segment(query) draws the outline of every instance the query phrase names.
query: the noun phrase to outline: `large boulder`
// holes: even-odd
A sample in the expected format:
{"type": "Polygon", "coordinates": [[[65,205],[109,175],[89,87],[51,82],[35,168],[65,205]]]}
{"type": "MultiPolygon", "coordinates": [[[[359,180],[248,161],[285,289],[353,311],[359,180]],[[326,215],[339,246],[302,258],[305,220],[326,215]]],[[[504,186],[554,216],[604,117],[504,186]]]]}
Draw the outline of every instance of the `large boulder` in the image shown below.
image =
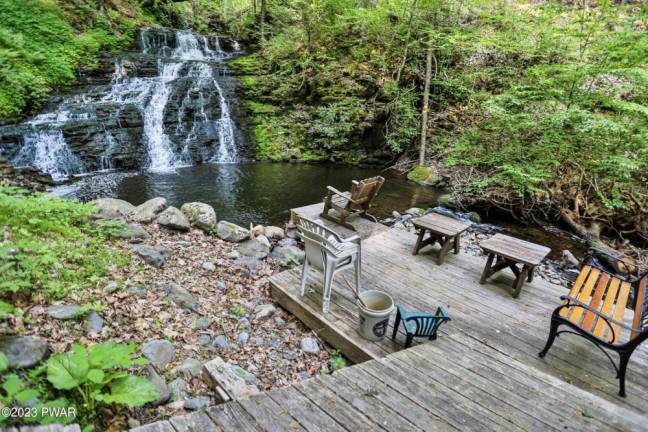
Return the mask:
{"type": "Polygon", "coordinates": [[[243,256],[245,256],[260,259],[267,257],[270,251],[271,246],[269,240],[264,235],[260,235],[252,240],[245,241],[238,246],[238,252],[243,256]]]}
{"type": "Polygon", "coordinates": [[[102,218],[109,219],[117,218],[126,216],[130,216],[135,209],[133,205],[124,200],[112,198],[101,198],[90,202],[98,208],[98,216],[102,218]]]}
{"type": "Polygon", "coordinates": [[[180,210],[174,207],[169,207],[161,213],[157,218],[156,222],[161,226],[170,229],[182,231],[186,231],[190,229],[190,222],[180,210]]]}
{"type": "Polygon", "coordinates": [[[76,318],[80,315],[82,310],[81,306],[77,305],[70,304],[68,305],[56,305],[48,307],[46,310],[47,315],[51,318],[59,320],[71,320],[76,318]]]}
{"type": "Polygon", "coordinates": [[[180,209],[181,211],[187,218],[191,224],[205,231],[210,231],[216,228],[217,222],[217,218],[215,210],[210,205],[199,202],[190,202],[182,205],[180,209]]]}
{"type": "Polygon", "coordinates": [[[145,244],[133,244],[128,247],[147,263],[155,267],[161,267],[164,263],[173,253],[171,250],[163,246],[153,246],[145,244]]]}
{"type": "Polygon", "coordinates": [[[275,226],[266,226],[264,230],[264,233],[267,238],[271,239],[280,240],[284,238],[285,237],[285,233],[283,229],[279,227],[275,226]]]}
{"type": "Polygon", "coordinates": [[[6,355],[10,367],[19,368],[28,368],[39,364],[49,353],[49,346],[47,340],[34,336],[0,336],[0,351],[6,355]]]}
{"type": "Polygon", "coordinates": [[[222,239],[231,242],[240,242],[245,239],[249,237],[249,230],[232,223],[225,221],[220,221],[217,225],[217,236],[222,239]]]}
{"type": "Polygon", "coordinates": [[[122,224],[114,228],[109,231],[109,235],[116,238],[125,239],[132,243],[137,243],[148,240],[150,236],[147,231],[143,229],[140,225],[131,223],[122,223],[122,224]]]}
{"type": "Polygon", "coordinates": [[[167,202],[165,198],[159,197],[151,199],[136,207],[135,208],[132,214],[132,219],[137,222],[145,223],[149,223],[153,221],[159,213],[163,211],[167,207],[167,202]]]}

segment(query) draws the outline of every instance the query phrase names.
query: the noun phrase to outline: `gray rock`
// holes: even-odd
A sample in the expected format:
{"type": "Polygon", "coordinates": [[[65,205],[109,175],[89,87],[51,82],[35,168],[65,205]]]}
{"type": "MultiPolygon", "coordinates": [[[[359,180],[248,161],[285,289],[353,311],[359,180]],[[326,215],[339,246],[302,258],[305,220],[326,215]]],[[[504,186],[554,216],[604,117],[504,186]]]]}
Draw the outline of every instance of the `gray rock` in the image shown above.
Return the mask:
{"type": "Polygon", "coordinates": [[[264,234],[268,239],[272,239],[279,240],[283,239],[285,236],[284,230],[282,228],[275,226],[266,226],[264,230],[264,234]]]}
{"type": "Polygon", "coordinates": [[[173,346],[169,341],[159,339],[146,342],[142,348],[143,355],[148,359],[151,364],[160,370],[164,370],[167,364],[173,361],[175,357],[175,352],[173,346]]]}
{"type": "Polygon", "coordinates": [[[249,341],[250,337],[249,333],[245,332],[243,332],[239,334],[238,339],[241,344],[245,345],[249,341]]]}
{"type": "Polygon", "coordinates": [[[254,313],[255,315],[254,320],[257,321],[264,319],[272,315],[276,312],[276,307],[272,304],[264,304],[258,306],[254,309],[254,313]]]}
{"type": "Polygon", "coordinates": [[[299,380],[306,380],[311,378],[310,374],[307,372],[302,372],[298,373],[299,380]]]}
{"type": "Polygon", "coordinates": [[[242,243],[238,247],[238,251],[241,255],[258,259],[262,259],[268,256],[271,246],[269,241],[264,235],[260,235],[255,238],[251,240],[246,241],[242,243]]]}
{"type": "Polygon", "coordinates": [[[401,214],[398,212],[394,210],[393,212],[392,210],[392,217],[397,220],[399,220],[401,218],[401,214]]]}
{"type": "Polygon", "coordinates": [[[102,317],[95,311],[90,311],[86,318],[86,325],[87,329],[91,332],[97,333],[101,333],[103,326],[104,321],[102,317]]]}
{"type": "Polygon", "coordinates": [[[202,362],[193,358],[187,358],[177,367],[173,371],[176,376],[182,376],[185,380],[189,380],[195,377],[200,377],[201,372],[202,368],[202,362]]]}
{"type": "Polygon", "coordinates": [[[288,237],[286,237],[278,242],[277,244],[280,246],[295,246],[299,243],[298,242],[296,239],[288,237]]]}
{"type": "Polygon", "coordinates": [[[142,298],[146,297],[148,291],[144,288],[135,286],[128,286],[125,291],[138,297],[142,298]]]}
{"type": "Polygon", "coordinates": [[[210,318],[206,317],[202,317],[195,319],[193,323],[193,328],[196,329],[203,330],[201,329],[206,329],[211,326],[212,321],[210,318]]]}
{"type": "Polygon", "coordinates": [[[104,289],[105,293],[110,294],[114,293],[115,292],[119,289],[119,285],[117,281],[112,281],[104,287],[104,289]]]}
{"type": "Polygon", "coordinates": [[[61,320],[69,320],[77,318],[81,312],[81,306],[77,305],[54,305],[56,306],[51,306],[46,309],[47,315],[51,318],[61,320]]]}
{"type": "Polygon", "coordinates": [[[415,207],[414,207],[407,209],[404,213],[412,216],[415,217],[421,216],[424,212],[424,209],[415,207]]]}
{"type": "Polygon", "coordinates": [[[220,281],[217,281],[215,285],[216,289],[223,291],[227,290],[227,286],[224,282],[220,281]]]}
{"type": "Polygon", "coordinates": [[[230,365],[230,368],[233,373],[237,376],[241,378],[249,385],[256,385],[258,381],[256,376],[253,374],[244,369],[239,366],[235,365],[230,365]]]}
{"type": "Polygon", "coordinates": [[[280,327],[283,327],[286,323],[286,321],[282,318],[278,316],[274,316],[273,319],[276,325],[280,327]]]}
{"type": "Polygon", "coordinates": [[[280,347],[282,343],[281,339],[277,337],[270,338],[268,345],[275,349],[279,348],[280,347]]]}
{"type": "Polygon", "coordinates": [[[184,408],[188,410],[199,410],[207,407],[211,400],[208,396],[199,396],[192,398],[188,398],[184,400],[184,408]]]}
{"type": "Polygon", "coordinates": [[[213,208],[207,204],[199,202],[190,202],[182,205],[180,209],[192,225],[206,231],[210,231],[216,228],[217,222],[217,217],[213,208]]]}
{"type": "Polygon", "coordinates": [[[132,243],[139,243],[148,240],[150,236],[147,231],[143,229],[140,225],[131,223],[125,223],[117,227],[109,232],[112,237],[123,239],[128,239],[132,243]]]}
{"type": "Polygon", "coordinates": [[[197,339],[198,343],[202,346],[207,346],[211,344],[212,339],[210,335],[208,334],[200,334],[197,339]]]}
{"type": "Polygon", "coordinates": [[[188,231],[190,228],[190,222],[180,210],[174,207],[169,207],[159,215],[156,220],[157,224],[166,228],[174,230],[184,231],[188,231]]]}
{"type": "Polygon", "coordinates": [[[305,252],[296,246],[292,245],[277,245],[272,251],[270,257],[282,263],[288,263],[292,262],[297,263],[302,263],[305,256],[305,252]]]}
{"type": "Polygon", "coordinates": [[[168,388],[170,393],[171,400],[175,401],[178,400],[184,399],[187,395],[189,391],[189,385],[184,379],[180,378],[176,378],[176,379],[172,381],[168,384],[168,388]]]}
{"type": "Polygon", "coordinates": [[[237,258],[234,262],[235,265],[246,267],[251,270],[254,270],[263,267],[263,263],[264,262],[259,259],[251,257],[244,256],[237,258]]]}
{"type": "Polygon", "coordinates": [[[225,335],[219,335],[214,338],[213,344],[215,348],[220,350],[224,350],[229,348],[229,343],[228,345],[227,339],[225,335]]]}
{"type": "Polygon", "coordinates": [[[234,250],[227,253],[226,256],[229,259],[236,259],[240,257],[240,253],[236,250],[234,250]]]}
{"type": "Polygon", "coordinates": [[[173,253],[171,250],[163,246],[153,246],[145,244],[133,244],[129,246],[130,250],[134,252],[139,256],[147,263],[155,267],[161,267],[164,263],[173,253]]]}
{"type": "Polygon", "coordinates": [[[106,219],[110,219],[128,216],[135,210],[135,206],[123,200],[112,198],[101,198],[90,202],[95,205],[98,210],[98,216],[106,219]]]}
{"type": "Polygon", "coordinates": [[[137,222],[145,223],[149,223],[153,221],[159,213],[163,211],[167,207],[167,202],[165,198],[159,197],[151,199],[136,207],[135,208],[132,214],[132,219],[137,222]]]}
{"type": "Polygon", "coordinates": [[[225,221],[220,221],[217,225],[217,236],[222,239],[231,242],[240,242],[245,239],[249,237],[249,230],[229,222],[225,221]]]}
{"type": "Polygon", "coordinates": [[[304,337],[300,342],[300,346],[301,348],[304,352],[318,356],[320,353],[320,349],[315,339],[310,337],[304,337]]]}
{"type": "Polygon", "coordinates": [[[254,340],[255,345],[260,346],[264,345],[264,341],[263,338],[259,337],[255,337],[254,340]]]}
{"type": "Polygon", "coordinates": [[[170,391],[164,379],[158,374],[154,368],[148,365],[143,368],[144,375],[154,386],[157,390],[159,394],[159,397],[157,401],[153,402],[156,406],[164,403],[169,400],[170,396],[170,391]]]}
{"type": "Polygon", "coordinates": [[[28,368],[38,364],[49,355],[50,350],[47,340],[34,336],[0,336],[0,351],[6,355],[10,367],[15,368],[28,368]]]}
{"type": "Polygon", "coordinates": [[[248,318],[244,317],[243,317],[239,319],[238,324],[238,328],[242,330],[245,329],[249,329],[250,327],[250,322],[248,318]]]}
{"type": "Polygon", "coordinates": [[[295,352],[287,352],[289,353],[284,353],[282,357],[283,359],[288,360],[290,361],[295,360],[299,357],[298,356],[295,352]]]}
{"type": "Polygon", "coordinates": [[[207,261],[208,262],[203,262],[201,266],[202,268],[203,269],[207,271],[212,272],[216,270],[216,267],[214,263],[207,261]]]}
{"type": "Polygon", "coordinates": [[[168,282],[163,285],[163,289],[164,293],[168,296],[177,304],[182,307],[187,309],[196,310],[198,303],[189,291],[171,282],[168,282]]]}

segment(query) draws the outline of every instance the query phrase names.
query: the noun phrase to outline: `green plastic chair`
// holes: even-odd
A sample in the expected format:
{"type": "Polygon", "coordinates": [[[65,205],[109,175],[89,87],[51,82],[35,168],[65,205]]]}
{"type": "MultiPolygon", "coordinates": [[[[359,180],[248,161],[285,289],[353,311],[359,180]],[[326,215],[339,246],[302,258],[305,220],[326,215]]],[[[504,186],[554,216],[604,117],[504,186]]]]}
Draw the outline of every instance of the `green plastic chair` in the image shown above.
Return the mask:
{"type": "Polygon", "coordinates": [[[445,308],[441,304],[437,309],[436,314],[421,312],[409,312],[399,305],[397,308],[397,313],[392,338],[395,339],[397,334],[401,321],[406,333],[406,337],[405,348],[410,347],[414,337],[427,337],[431,340],[436,340],[438,328],[441,324],[451,319],[445,308]]]}

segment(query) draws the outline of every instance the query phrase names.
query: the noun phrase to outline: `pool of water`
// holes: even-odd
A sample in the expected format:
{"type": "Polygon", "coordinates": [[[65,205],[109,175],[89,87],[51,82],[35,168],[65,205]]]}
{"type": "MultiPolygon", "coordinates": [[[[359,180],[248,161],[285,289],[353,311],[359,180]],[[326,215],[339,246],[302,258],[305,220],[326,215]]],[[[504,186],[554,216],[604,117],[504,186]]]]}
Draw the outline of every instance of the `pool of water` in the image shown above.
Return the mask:
{"type": "MultiPolygon", "coordinates": [[[[386,181],[371,213],[378,217],[388,217],[393,210],[403,211],[411,207],[427,208],[435,206],[442,190],[420,186],[398,175],[376,169],[326,164],[252,163],[247,164],[209,164],[180,168],[172,173],[134,173],[112,172],[81,178],[76,183],[57,188],[54,192],[59,195],[72,196],[84,201],[107,196],[123,199],[135,205],[157,196],[165,197],[170,205],[178,207],[187,202],[198,201],[211,205],[216,211],[219,220],[226,220],[247,227],[251,224],[270,224],[281,225],[287,221],[290,209],[322,201],[328,184],[340,190],[348,190],[352,180],[381,175],[385,177],[386,181]]],[[[555,227],[532,227],[505,220],[490,219],[486,217],[483,221],[500,227],[512,235],[549,246],[553,250],[552,257],[558,258],[562,249],[570,249],[578,254],[582,248],[575,238],[555,227]]]]}
{"type": "Polygon", "coordinates": [[[219,220],[226,220],[245,226],[251,224],[280,224],[286,221],[290,209],[322,201],[328,184],[342,190],[348,190],[352,180],[381,175],[387,179],[372,211],[376,216],[383,217],[389,215],[394,208],[402,210],[415,206],[427,208],[435,203],[441,191],[417,185],[400,176],[381,172],[377,169],[321,164],[255,163],[251,164],[208,164],[178,169],[173,173],[108,173],[82,179],[74,185],[58,190],[63,194],[69,194],[85,201],[100,197],[110,196],[123,199],[135,205],[157,196],[165,197],[170,205],[178,207],[186,202],[199,201],[211,205],[216,211],[219,220]]]}

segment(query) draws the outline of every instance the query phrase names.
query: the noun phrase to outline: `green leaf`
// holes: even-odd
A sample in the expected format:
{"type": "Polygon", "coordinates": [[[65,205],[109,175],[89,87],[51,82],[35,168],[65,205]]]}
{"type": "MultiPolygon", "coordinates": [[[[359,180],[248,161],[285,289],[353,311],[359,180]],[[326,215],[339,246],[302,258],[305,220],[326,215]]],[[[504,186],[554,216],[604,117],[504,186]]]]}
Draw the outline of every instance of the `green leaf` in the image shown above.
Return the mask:
{"type": "Polygon", "coordinates": [[[159,393],[153,384],[145,378],[137,376],[130,375],[116,380],[111,384],[111,393],[106,395],[104,399],[105,403],[118,403],[127,405],[131,407],[141,406],[148,402],[159,399],[159,393]]]}
{"type": "Polygon", "coordinates": [[[103,371],[99,369],[92,369],[88,372],[87,376],[89,380],[95,383],[102,383],[105,375],[103,371]]]}
{"type": "Polygon", "coordinates": [[[68,390],[78,386],[86,381],[88,370],[88,362],[83,353],[77,351],[73,353],[67,353],[59,354],[49,359],[47,363],[47,379],[56,389],[68,390]]]}
{"type": "Polygon", "coordinates": [[[147,359],[143,357],[138,357],[140,358],[136,358],[133,362],[134,365],[141,366],[148,365],[149,363],[148,359],[147,359]]]}
{"type": "Polygon", "coordinates": [[[95,345],[88,348],[89,357],[88,358],[90,367],[101,369],[109,369],[118,365],[125,368],[131,367],[132,362],[131,357],[132,353],[138,348],[135,344],[119,344],[112,342],[107,342],[95,345]]]}
{"type": "Polygon", "coordinates": [[[28,418],[31,421],[41,425],[56,424],[69,424],[75,422],[77,418],[72,415],[68,416],[62,414],[64,413],[63,409],[69,410],[67,409],[74,408],[78,414],[78,411],[73,403],[64,398],[60,398],[55,400],[37,404],[36,407],[37,416],[28,418]],[[62,415],[54,416],[49,414],[59,413],[62,415]],[[47,415],[43,415],[43,413],[48,413],[47,415]]]}
{"type": "Polygon", "coordinates": [[[27,389],[22,391],[21,391],[15,395],[15,398],[17,402],[24,403],[33,400],[39,397],[40,395],[39,391],[35,389],[27,389]]]}
{"type": "Polygon", "coordinates": [[[13,399],[14,395],[19,392],[23,384],[19,377],[15,374],[11,374],[6,377],[2,387],[6,392],[9,400],[13,399]]]}
{"type": "Polygon", "coordinates": [[[0,372],[2,372],[8,369],[9,365],[9,363],[8,359],[4,353],[0,352],[0,372]]]}

